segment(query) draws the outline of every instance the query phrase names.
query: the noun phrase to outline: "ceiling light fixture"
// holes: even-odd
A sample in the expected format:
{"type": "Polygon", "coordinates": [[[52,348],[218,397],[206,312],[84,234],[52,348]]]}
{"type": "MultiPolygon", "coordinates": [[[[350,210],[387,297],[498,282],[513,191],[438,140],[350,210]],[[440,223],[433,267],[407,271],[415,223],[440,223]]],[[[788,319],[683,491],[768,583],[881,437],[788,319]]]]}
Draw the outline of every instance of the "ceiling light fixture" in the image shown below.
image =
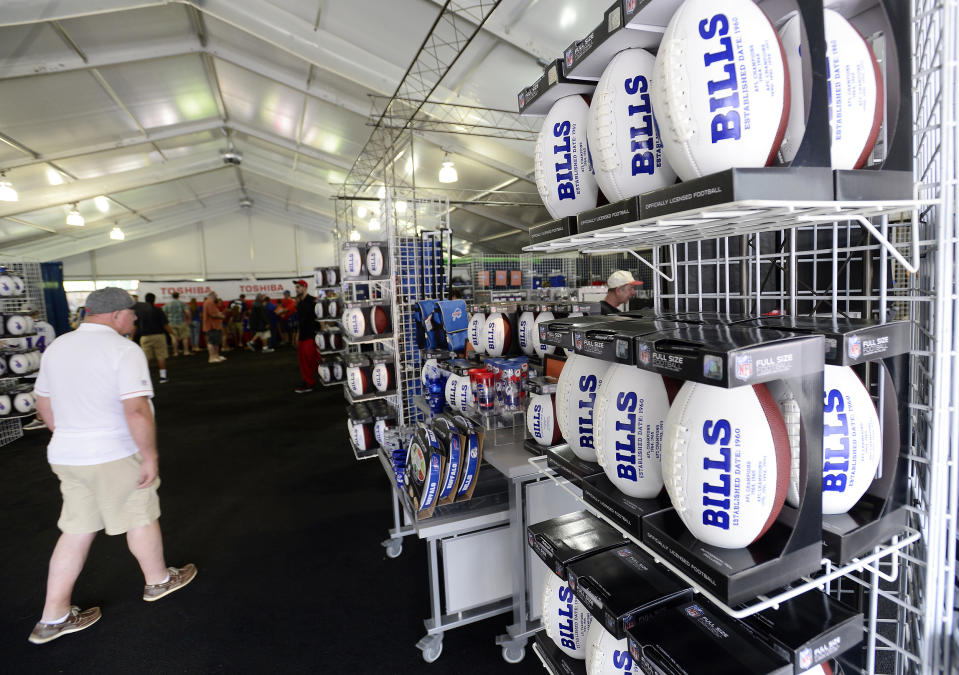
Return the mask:
{"type": "Polygon", "coordinates": [[[105,196],[101,195],[94,198],[94,204],[100,213],[107,213],[110,209],[110,204],[108,199],[105,196]]]}
{"type": "Polygon", "coordinates": [[[51,186],[55,186],[63,184],[64,182],[62,175],[56,170],[52,168],[48,168],[46,171],[46,175],[48,182],[51,186]]]}
{"type": "Polygon", "coordinates": [[[407,202],[403,200],[395,201],[395,208],[397,213],[401,215],[406,213],[407,209],[407,202]]]}
{"type": "Polygon", "coordinates": [[[368,227],[370,231],[378,231],[382,228],[379,219],[376,217],[372,217],[369,222],[368,227]]]}
{"type": "Polygon", "coordinates": [[[361,237],[361,236],[358,230],[354,229],[350,232],[349,236],[349,240],[355,242],[360,241],[361,237]]]}
{"type": "Polygon", "coordinates": [[[119,227],[115,227],[110,230],[109,236],[111,240],[119,240],[121,241],[125,239],[125,234],[119,227]]]}
{"type": "Polygon", "coordinates": [[[0,201],[15,202],[19,199],[17,192],[9,181],[4,180],[6,177],[6,171],[0,171],[0,201]]]}
{"type": "Polygon", "coordinates": [[[441,169],[439,171],[438,179],[440,183],[448,184],[449,183],[454,183],[458,181],[458,174],[453,161],[449,159],[449,154],[447,153],[444,158],[441,169]]]}
{"type": "Polygon", "coordinates": [[[66,224],[71,226],[80,227],[85,226],[85,220],[78,210],[76,201],[74,202],[66,218],[66,224]]]}
{"type": "Polygon", "coordinates": [[[366,206],[361,204],[357,208],[357,216],[361,219],[365,219],[368,214],[368,210],[366,206]]]}

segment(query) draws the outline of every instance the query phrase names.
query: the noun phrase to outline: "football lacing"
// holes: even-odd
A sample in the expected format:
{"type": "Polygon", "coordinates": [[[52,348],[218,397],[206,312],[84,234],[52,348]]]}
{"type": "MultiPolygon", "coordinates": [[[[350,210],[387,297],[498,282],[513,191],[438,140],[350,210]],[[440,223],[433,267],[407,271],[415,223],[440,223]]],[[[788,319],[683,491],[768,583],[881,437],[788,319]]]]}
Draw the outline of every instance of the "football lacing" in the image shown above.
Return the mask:
{"type": "Polygon", "coordinates": [[[672,122],[671,130],[675,139],[681,142],[687,142],[695,135],[695,131],[687,100],[688,88],[688,78],[683,63],[685,52],[686,41],[681,39],[671,39],[667,49],[660,52],[663,57],[663,67],[661,71],[661,84],[666,96],[667,106],[667,114],[672,122]]]}

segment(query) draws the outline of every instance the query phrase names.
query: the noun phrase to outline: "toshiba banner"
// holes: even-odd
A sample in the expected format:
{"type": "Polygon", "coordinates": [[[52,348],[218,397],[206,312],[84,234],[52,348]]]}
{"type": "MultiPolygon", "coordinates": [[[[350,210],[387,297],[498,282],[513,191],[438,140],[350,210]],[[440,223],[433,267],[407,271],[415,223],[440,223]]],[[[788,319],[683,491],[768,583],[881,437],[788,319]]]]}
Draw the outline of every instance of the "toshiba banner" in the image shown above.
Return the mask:
{"type": "MultiPolygon", "coordinates": [[[[291,295],[295,295],[294,278],[282,279],[244,280],[211,280],[202,282],[188,281],[140,281],[137,293],[142,301],[146,293],[155,293],[157,304],[163,304],[172,300],[172,293],[179,292],[181,301],[188,302],[192,297],[201,302],[210,291],[215,291],[222,301],[237,299],[240,294],[245,294],[248,300],[253,300],[256,294],[263,293],[272,298],[280,298],[285,290],[290,291],[291,295]]],[[[306,281],[312,286],[311,279],[305,276],[306,281]]]]}

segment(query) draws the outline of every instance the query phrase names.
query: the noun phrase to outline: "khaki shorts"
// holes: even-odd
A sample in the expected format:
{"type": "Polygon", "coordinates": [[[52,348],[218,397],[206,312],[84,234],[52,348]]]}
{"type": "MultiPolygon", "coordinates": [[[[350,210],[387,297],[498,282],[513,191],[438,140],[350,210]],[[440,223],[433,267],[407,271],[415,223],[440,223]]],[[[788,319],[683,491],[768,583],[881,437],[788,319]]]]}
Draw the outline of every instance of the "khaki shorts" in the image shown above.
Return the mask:
{"type": "Polygon", "coordinates": [[[166,341],[166,337],[163,333],[159,335],[146,335],[141,337],[140,341],[140,345],[148,361],[154,358],[158,360],[167,358],[168,354],[166,341]]]}
{"type": "Polygon", "coordinates": [[[136,487],[140,475],[141,455],[137,453],[122,459],[96,465],[76,466],[50,465],[60,481],[63,504],[57,527],[63,532],[70,534],[86,534],[105,529],[107,535],[121,534],[135,528],[148,525],[161,516],[157,490],[160,484],[158,477],[150,487],[140,489],[136,487]]]}
{"type": "Polygon", "coordinates": [[[189,326],[186,322],[181,324],[170,324],[170,327],[173,332],[178,340],[186,340],[190,338],[190,331],[189,326]]]}

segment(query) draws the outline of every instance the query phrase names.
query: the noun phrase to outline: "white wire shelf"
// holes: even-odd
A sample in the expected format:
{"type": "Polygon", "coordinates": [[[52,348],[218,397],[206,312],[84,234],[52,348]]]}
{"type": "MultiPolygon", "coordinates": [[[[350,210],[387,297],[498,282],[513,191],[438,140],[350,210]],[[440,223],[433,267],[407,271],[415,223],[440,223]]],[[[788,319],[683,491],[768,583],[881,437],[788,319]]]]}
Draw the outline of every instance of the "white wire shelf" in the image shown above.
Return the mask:
{"type": "Polygon", "coordinates": [[[367,344],[383,342],[392,342],[394,337],[393,333],[391,332],[386,334],[379,334],[369,335],[358,338],[353,338],[344,333],[343,337],[347,345],[367,344]]]}
{"type": "Polygon", "coordinates": [[[823,572],[821,576],[801,578],[802,583],[798,583],[787,591],[773,596],[760,595],[753,601],[733,607],[727,604],[697,583],[694,579],[664,559],[655,551],[590,504],[586,502],[581,493],[574,489],[571,482],[546,466],[546,456],[530,457],[528,462],[584,506],[584,508],[613,527],[624,537],[651,555],[655,561],[668,569],[696,592],[706,597],[726,614],[739,620],[770,608],[775,608],[792,598],[815,589],[824,590],[831,581],[854,573],[867,571],[879,575],[889,583],[897,580],[898,564],[893,567],[897,572],[891,575],[879,570],[879,562],[894,555],[896,560],[900,551],[920,539],[921,533],[910,528],[904,528],[903,537],[893,537],[893,544],[879,548],[870,555],[854,559],[849,564],[839,567],[826,558],[821,561],[823,572]]]}
{"type": "Polygon", "coordinates": [[[345,353],[346,349],[342,349],[340,350],[322,351],[318,352],[323,356],[334,355],[345,353]]]}
{"type": "MultiPolygon", "coordinates": [[[[345,398],[351,403],[364,402],[377,399],[385,399],[394,397],[398,394],[396,389],[388,390],[385,392],[378,392],[378,391],[359,396],[354,395],[348,386],[344,386],[345,398]]],[[[343,380],[340,384],[347,384],[343,380]]]]}
{"type": "Polygon", "coordinates": [[[584,252],[639,248],[689,242],[698,240],[783,230],[817,223],[886,216],[892,218],[910,218],[916,209],[938,203],[932,200],[874,202],[794,202],[746,200],[677,212],[666,216],[648,219],[574,235],[524,247],[524,251],[555,253],[577,251],[584,252]]]}
{"type": "Polygon", "coordinates": [[[348,434],[349,442],[354,455],[357,461],[362,461],[372,459],[378,457],[379,445],[369,450],[361,450],[357,448],[353,440],[352,436],[348,434]]]}

